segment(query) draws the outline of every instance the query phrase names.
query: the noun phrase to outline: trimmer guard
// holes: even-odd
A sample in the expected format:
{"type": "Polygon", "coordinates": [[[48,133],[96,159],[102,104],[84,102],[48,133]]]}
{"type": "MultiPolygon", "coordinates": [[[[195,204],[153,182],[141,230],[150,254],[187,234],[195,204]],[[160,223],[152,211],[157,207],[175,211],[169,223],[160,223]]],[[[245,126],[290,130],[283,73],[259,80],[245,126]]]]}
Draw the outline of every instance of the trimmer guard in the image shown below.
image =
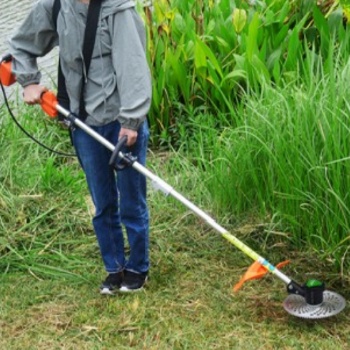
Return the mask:
{"type": "MultiPolygon", "coordinates": [[[[267,267],[263,266],[260,262],[256,261],[247,269],[247,270],[244,275],[237,284],[233,287],[233,291],[236,292],[243,286],[244,282],[249,281],[247,280],[259,279],[265,276],[269,271],[267,267]]],[[[291,261],[287,260],[276,265],[276,268],[280,269],[281,268],[286,265],[291,261]]]]}

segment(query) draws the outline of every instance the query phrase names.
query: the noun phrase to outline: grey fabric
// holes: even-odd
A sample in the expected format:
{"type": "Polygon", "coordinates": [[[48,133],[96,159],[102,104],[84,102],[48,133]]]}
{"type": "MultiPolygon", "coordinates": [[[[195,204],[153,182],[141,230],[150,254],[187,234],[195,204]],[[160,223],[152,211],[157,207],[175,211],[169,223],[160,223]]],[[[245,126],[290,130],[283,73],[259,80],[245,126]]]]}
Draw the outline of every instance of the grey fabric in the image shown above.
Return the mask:
{"type": "MultiPolygon", "coordinates": [[[[144,25],[136,11],[134,2],[127,0],[105,0],[102,4],[101,13],[96,35],[96,40],[84,94],[86,110],[88,114],[87,124],[97,126],[104,125],[117,119],[123,127],[136,130],[145,119],[151,103],[151,81],[149,69],[145,55],[146,42],[144,25]]],[[[52,14],[53,0],[39,0],[21,26],[9,41],[10,51],[14,58],[13,69],[19,83],[23,86],[40,82],[41,77],[35,58],[46,55],[54,47],[59,45],[61,65],[71,103],[71,111],[75,113],[79,112],[79,97],[82,80],[82,71],[84,71],[82,48],[88,6],[76,0],[61,0],[61,8],[57,21],[57,34],[52,23],[52,14]]]]}

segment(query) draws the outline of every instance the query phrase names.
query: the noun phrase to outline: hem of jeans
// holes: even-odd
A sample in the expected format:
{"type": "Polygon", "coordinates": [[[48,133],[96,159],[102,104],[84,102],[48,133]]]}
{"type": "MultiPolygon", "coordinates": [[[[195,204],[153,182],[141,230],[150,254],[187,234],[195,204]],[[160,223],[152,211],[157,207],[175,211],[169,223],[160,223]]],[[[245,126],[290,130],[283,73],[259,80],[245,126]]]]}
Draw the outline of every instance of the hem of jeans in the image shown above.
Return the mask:
{"type": "Polygon", "coordinates": [[[124,269],[116,270],[107,270],[106,268],[106,272],[109,274],[112,274],[119,273],[124,271],[124,269]]]}
{"type": "Polygon", "coordinates": [[[146,275],[148,274],[148,270],[146,271],[142,271],[144,272],[137,271],[133,269],[127,268],[125,268],[124,271],[132,272],[133,273],[142,275],[146,275]]]}

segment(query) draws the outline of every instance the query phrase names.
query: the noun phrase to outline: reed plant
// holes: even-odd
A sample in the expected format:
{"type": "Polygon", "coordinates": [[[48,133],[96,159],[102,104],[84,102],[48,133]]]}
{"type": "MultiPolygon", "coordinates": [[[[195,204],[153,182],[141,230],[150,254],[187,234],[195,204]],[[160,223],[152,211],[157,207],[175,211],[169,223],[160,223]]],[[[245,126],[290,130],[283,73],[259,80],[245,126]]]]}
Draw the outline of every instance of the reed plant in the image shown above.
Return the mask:
{"type": "MultiPolygon", "coordinates": [[[[349,183],[349,92],[347,86],[350,62],[344,62],[340,57],[336,64],[328,66],[332,74],[325,73],[322,63],[312,53],[305,58],[304,69],[310,78],[302,84],[291,83],[282,87],[273,86],[266,84],[255,94],[251,92],[245,95],[245,100],[231,117],[236,128],[229,127],[217,128],[213,116],[203,115],[199,118],[192,118],[190,141],[182,143],[190,148],[187,154],[203,169],[204,180],[219,210],[237,217],[260,218],[261,222],[265,222],[270,231],[282,232],[298,249],[305,247],[305,243],[317,251],[320,255],[330,259],[339,267],[345,262],[349,263],[348,252],[350,203],[348,193],[349,183]]],[[[225,120],[226,125],[232,122],[225,120]]],[[[224,120],[228,116],[220,116],[224,120]]]]}

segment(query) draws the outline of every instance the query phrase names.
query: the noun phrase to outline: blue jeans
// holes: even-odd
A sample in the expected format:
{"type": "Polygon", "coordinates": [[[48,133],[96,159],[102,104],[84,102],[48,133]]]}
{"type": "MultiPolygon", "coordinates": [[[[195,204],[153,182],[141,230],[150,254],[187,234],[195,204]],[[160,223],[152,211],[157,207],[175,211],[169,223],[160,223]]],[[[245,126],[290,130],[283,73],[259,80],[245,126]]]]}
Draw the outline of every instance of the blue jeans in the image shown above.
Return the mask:
{"type": "MultiPolygon", "coordinates": [[[[143,273],[148,271],[149,267],[149,217],[146,199],[146,177],[131,167],[128,167],[116,173],[108,163],[112,152],[77,127],[72,133],[73,143],[80,163],[84,171],[89,189],[96,211],[93,220],[93,224],[105,268],[108,273],[114,273],[126,269],[134,272],[143,273]],[[126,260],[122,224],[125,228],[130,250],[129,258],[126,260]]],[[[144,165],[146,161],[146,156],[149,133],[147,122],[144,122],[138,131],[137,143],[123,152],[132,152],[140,164],[144,165]]],[[[120,125],[118,121],[99,127],[90,127],[113,144],[117,144],[120,125]]]]}

